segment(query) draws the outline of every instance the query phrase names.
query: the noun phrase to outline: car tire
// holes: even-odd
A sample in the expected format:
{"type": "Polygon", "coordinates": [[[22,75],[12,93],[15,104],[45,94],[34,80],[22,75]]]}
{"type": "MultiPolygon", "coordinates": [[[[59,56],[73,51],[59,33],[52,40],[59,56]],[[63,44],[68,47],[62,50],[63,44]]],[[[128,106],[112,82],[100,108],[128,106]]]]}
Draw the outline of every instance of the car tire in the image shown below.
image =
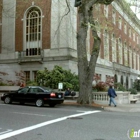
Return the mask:
{"type": "Polygon", "coordinates": [[[4,102],[5,104],[9,104],[13,102],[12,101],[11,98],[7,96],[6,98],[5,96],[4,102]]]}
{"type": "Polygon", "coordinates": [[[52,103],[50,103],[49,106],[51,107],[55,107],[56,104],[52,103]]]}
{"type": "Polygon", "coordinates": [[[41,99],[37,99],[35,103],[37,107],[42,107],[44,104],[43,100],[41,99]]]}

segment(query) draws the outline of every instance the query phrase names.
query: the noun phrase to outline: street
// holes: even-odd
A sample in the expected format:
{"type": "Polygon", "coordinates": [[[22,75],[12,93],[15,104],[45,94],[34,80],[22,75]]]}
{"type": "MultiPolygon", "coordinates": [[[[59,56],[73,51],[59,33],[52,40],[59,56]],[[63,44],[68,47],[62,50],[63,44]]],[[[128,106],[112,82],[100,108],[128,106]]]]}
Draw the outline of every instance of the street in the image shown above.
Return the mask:
{"type": "MultiPolygon", "coordinates": [[[[130,136],[132,128],[137,132],[140,128],[140,124],[139,120],[140,113],[134,113],[110,112],[102,110],[95,108],[89,108],[83,107],[69,106],[59,105],[53,108],[47,106],[39,108],[33,105],[21,105],[17,104],[7,105],[0,101],[0,140],[44,140],[129,140],[128,132],[130,136]]],[[[134,137],[131,139],[140,139],[140,137],[134,137]]]]}

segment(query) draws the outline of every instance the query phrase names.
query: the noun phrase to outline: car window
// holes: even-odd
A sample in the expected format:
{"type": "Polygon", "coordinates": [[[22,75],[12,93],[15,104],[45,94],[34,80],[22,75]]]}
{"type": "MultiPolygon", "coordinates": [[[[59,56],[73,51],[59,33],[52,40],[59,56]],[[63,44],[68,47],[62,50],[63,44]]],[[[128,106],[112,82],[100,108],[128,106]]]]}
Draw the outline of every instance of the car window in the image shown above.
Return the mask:
{"type": "Polygon", "coordinates": [[[38,88],[30,88],[29,91],[29,93],[33,93],[44,92],[42,89],[38,88]]]}
{"type": "Polygon", "coordinates": [[[18,90],[18,93],[27,93],[27,92],[29,89],[29,87],[24,87],[26,88],[22,88],[18,90]]]}
{"type": "Polygon", "coordinates": [[[29,91],[29,93],[34,93],[34,89],[32,88],[30,88],[29,91]]]}
{"type": "Polygon", "coordinates": [[[41,89],[39,87],[38,90],[37,88],[38,92],[45,92],[41,89]]]}
{"type": "Polygon", "coordinates": [[[47,87],[43,87],[43,89],[47,92],[51,92],[52,90],[52,89],[47,87]]]}

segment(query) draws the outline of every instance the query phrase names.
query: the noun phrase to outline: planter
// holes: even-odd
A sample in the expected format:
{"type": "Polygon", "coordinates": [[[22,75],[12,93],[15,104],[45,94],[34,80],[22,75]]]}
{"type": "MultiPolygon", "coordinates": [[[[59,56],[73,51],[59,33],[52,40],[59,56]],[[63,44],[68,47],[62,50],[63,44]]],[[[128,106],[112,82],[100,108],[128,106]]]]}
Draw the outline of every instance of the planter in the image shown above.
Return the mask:
{"type": "Polygon", "coordinates": [[[13,91],[17,90],[21,87],[19,86],[0,86],[0,92],[13,91]]]}

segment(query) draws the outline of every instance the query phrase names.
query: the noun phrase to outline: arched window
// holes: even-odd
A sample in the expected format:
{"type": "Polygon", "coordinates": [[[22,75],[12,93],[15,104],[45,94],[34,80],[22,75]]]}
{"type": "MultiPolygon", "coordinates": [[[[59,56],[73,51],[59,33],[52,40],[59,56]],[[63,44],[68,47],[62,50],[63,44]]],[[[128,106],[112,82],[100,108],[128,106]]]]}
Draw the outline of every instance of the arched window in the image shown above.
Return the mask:
{"type": "Polygon", "coordinates": [[[42,47],[41,45],[41,41],[42,25],[42,18],[40,9],[36,7],[31,7],[33,8],[30,8],[27,12],[25,16],[25,28],[26,26],[25,31],[25,45],[24,45],[26,49],[26,56],[39,55],[40,55],[41,47],[42,47]]]}

